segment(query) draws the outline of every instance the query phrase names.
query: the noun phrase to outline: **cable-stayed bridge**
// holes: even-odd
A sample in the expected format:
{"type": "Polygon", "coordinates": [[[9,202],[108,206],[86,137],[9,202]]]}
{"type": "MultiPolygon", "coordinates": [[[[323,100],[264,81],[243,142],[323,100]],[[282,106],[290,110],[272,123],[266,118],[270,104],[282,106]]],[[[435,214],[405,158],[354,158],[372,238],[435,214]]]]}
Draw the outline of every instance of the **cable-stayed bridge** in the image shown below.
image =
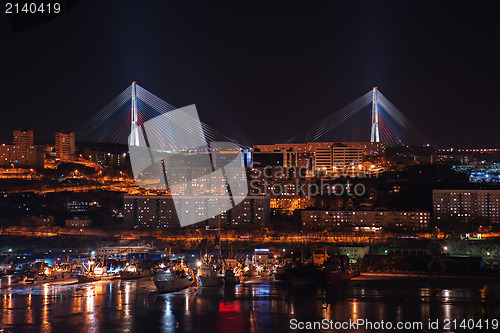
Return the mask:
{"type": "MultiPolygon", "coordinates": [[[[99,142],[139,145],[139,139],[132,136],[132,142],[128,142],[130,133],[139,133],[133,129],[141,128],[148,121],[161,115],[177,109],[177,108],[143,88],[135,82],[134,82],[117,96],[90,119],[79,127],[75,132],[80,141],[99,142]]],[[[203,133],[205,139],[210,142],[231,142],[243,147],[238,141],[227,136],[204,122],[200,122],[203,133]]],[[[172,131],[166,131],[173,139],[169,142],[175,142],[175,137],[186,135],[190,128],[185,128],[184,131],[178,126],[171,126],[171,124],[163,124],[172,131]]],[[[157,142],[161,144],[163,138],[163,133],[153,132],[148,133],[149,140],[157,142]]],[[[164,150],[182,150],[186,147],[178,147],[164,146],[164,150]]]]}
{"type": "Polygon", "coordinates": [[[401,111],[399,111],[375,86],[373,89],[344,107],[328,116],[317,123],[299,132],[285,140],[285,143],[302,142],[380,142],[390,145],[420,145],[428,143],[424,136],[401,111]]]}
{"type": "MultiPolygon", "coordinates": [[[[379,142],[391,145],[420,145],[428,143],[424,136],[401,111],[396,108],[375,86],[374,88],[354,101],[315,124],[286,139],[283,143],[320,142],[379,142]]],[[[139,145],[138,139],[134,141],[134,136],[131,137],[132,142],[128,142],[129,134],[136,132],[134,128],[141,128],[147,121],[177,108],[133,82],[130,86],[123,91],[85,123],[76,130],[78,139],[83,141],[102,142],[139,145]]],[[[201,122],[201,126],[205,139],[210,142],[232,142],[243,148],[247,148],[236,140],[227,136],[205,123],[201,122]]],[[[167,131],[173,137],[186,134],[177,126],[173,126],[171,131],[167,131]]],[[[184,147],[163,147],[167,150],[182,150],[184,147]]],[[[155,133],[147,133],[154,140],[155,133]]]]}

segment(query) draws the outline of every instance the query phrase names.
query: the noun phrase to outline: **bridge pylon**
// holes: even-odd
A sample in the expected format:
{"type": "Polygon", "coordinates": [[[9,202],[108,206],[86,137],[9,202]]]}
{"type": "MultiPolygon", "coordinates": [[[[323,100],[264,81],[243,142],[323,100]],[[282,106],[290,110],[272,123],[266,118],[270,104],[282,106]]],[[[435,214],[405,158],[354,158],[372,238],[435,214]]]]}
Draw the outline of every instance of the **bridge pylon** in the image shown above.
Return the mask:
{"type": "Polygon", "coordinates": [[[131,133],[129,145],[134,146],[140,146],[139,139],[138,115],[137,108],[137,100],[136,85],[136,81],[133,81],[131,87],[131,133]]]}
{"type": "Polygon", "coordinates": [[[377,87],[373,87],[372,100],[372,118],[371,133],[370,140],[372,143],[375,142],[380,142],[379,127],[378,116],[378,92],[377,87]]]}

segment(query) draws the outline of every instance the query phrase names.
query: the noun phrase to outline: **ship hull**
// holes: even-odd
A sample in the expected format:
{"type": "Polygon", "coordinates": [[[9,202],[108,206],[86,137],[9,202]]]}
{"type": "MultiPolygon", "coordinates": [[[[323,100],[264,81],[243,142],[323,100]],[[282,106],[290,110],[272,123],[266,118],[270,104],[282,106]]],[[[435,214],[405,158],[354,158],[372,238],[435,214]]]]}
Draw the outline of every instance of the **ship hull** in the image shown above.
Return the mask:
{"type": "Polygon", "coordinates": [[[92,277],[85,275],[77,275],[78,283],[86,283],[98,281],[100,280],[100,277],[92,277]]]}
{"type": "Polygon", "coordinates": [[[198,284],[202,287],[216,287],[222,285],[224,281],[223,277],[219,276],[198,276],[196,277],[198,284]]]}
{"type": "Polygon", "coordinates": [[[162,271],[158,273],[154,274],[153,279],[155,285],[159,293],[165,293],[177,291],[187,288],[192,284],[192,280],[186,276],[182,276],[169,272],[162,271]]]}
{"type": "Polygon", "coordinates": [[[346,272],[324,271],[323,274],[324,281],[327,283],[334,283],[343,281],[347,281],[351,279],[351,276],[346,272]]]}

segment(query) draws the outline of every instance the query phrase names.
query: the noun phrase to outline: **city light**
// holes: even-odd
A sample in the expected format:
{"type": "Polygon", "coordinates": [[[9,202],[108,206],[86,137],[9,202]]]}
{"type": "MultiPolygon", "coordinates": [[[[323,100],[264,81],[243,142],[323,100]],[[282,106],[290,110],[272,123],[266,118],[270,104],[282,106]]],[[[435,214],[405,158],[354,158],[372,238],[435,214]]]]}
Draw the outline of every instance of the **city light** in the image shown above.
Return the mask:
{"type": "Polygon", "coordinates": [[[3,140],[0,144],[0,305],[0,331],[82,332],[127,331],[197,332],[268,331],[495,331],[499,329],[497,283],[500,279],[500,152],[496,95],[500,65],[494,46],[500,32],[496,2],[461,6],[437,3],[431,6],[368,2],[361,5],[347,1],[330,4],[234,3],[230,6],[185,5],[179,2],[109,4],[90,7],[71,0],[61,12],[58,4],[6,2],[2,81],[3,140]],[[143,80],[142,87],[131,75],[143,80]]]}

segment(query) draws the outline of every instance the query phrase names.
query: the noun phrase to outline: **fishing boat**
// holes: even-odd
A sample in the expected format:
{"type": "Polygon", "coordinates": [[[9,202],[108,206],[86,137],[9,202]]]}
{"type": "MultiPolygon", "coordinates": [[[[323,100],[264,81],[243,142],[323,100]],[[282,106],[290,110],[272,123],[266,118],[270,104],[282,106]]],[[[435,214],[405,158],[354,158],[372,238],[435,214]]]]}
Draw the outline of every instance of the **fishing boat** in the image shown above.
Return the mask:
{"type": "Polygon", "coordinates": [[[77,275],[78,283],[84,283],[93,282],[101,280],[101,276],[97,276],[92,273],[87,273],[85,274],[79,274],[77,275]]]}
{"type": "Polygon", "coordinates": [[[326,260],[321,267],[322,275],[324,282],[329,283],[333,283],[339,281],[345,281],[350,279],[348,268],[349,265],[348,260],[349,260],[347,256],[337,256],[335,257],[331,257],[326,260]]]}
{"type": "Polygon", "coordinates": [[[194,282],[193,275],[192,271],[187,267],[183,263],[163,270],[160,270],[153,274],[153,280],[156,287],[159,292],[164,293],[172,292],[180,290],[187,288],[194,282]]]}
{"type": "Polygon", "coordinates": [[[100,263],[96,264],[92,261],[86,265],[82,264],[85,269],[86,269],[84,273],[77,275],[78,283],[84,283],[93,282],[103,280],[109,280],[119,277],[112,274],[108,274],[106,267],[102,267],[100,263]]]}
{"type": "Polygon", "coordinates": [[[271,269],[268,267],[263,267],[260,269],[260,273],[259,275],[264,278],[269,277],[272,273],[271,269]]]}
{"type": "Polygon", "coordinates": [[[153,276],[153,270],[146,268],[141,268],[134,264],[128,264],[124,269],[119,272],[120,279],[125,280],[137,279],[146,277],[150,277],[153,276]]]}
{"type": "Polygon", "coordinates": [[[255,265],[249,264],[245,266],[244,271],[245,278],[254,278],[259,276],[259,272],[258,268],[255,265]]]}
{"type": "Polygon", "coordinates": [[[295,286],[305,285],[314,283],[319,280],[319,272],[317,268],[312,265],[304,264],[294,264],[290,265],[282,266],[276,268],[276,272],[274,276],[274,283],[289,283],[295,286]]]}
{"type": "Polygon", "coordinates": [[[224,282],[224,276],[219,275],[217,271],[212,267],[210,267],[206,265],[205,265],[198,268],[196,279],[198,283],[201,287],[213,287],[222,285],[224,282]]]}

